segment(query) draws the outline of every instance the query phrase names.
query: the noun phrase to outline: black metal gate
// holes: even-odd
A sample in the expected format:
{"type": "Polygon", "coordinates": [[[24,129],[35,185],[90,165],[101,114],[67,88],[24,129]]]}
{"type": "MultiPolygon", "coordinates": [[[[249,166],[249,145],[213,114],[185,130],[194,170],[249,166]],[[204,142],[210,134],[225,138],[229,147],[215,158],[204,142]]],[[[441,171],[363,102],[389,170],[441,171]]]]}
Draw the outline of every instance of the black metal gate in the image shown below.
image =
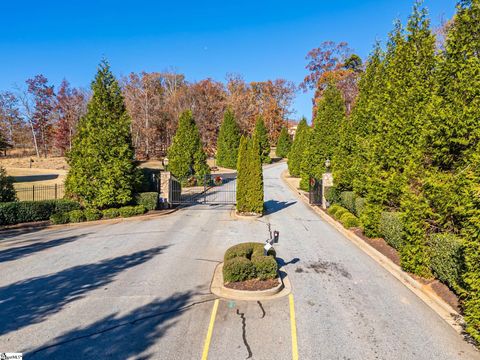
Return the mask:
{"type": "Polygon", "coordinates": [[[187,178],[178,179],[172,176],[170,179],[169,190],[169,201],[172,205],[189,204],[227,204],[236,205],[236,173],[230,173],[228,174],[212,174],[200,177],[194,176],[187,178]]]}
{"type": "Polygon", "coordinates": [[[309,203],[313,205],[322,205],[323,194],[322,193],[322,180],[318,180],[314,178],[310,178],[309,187],[309,203]]]}

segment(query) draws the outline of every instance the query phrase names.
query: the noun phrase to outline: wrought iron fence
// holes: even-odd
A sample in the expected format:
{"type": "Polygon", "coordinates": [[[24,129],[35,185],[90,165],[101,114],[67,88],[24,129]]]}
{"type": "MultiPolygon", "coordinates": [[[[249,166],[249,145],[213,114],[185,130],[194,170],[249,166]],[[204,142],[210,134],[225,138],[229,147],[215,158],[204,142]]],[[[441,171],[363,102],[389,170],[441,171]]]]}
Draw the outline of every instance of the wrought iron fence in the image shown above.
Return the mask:
{"type": "Polygon", "coordinates": [[[33,185],[29,187],[21,187],[15,188],[18,200],[21,201],[31,201],[52,200],[63,199],[65,192],[65,188],[63,184],[56,184],[54,185],[33,185]]]}

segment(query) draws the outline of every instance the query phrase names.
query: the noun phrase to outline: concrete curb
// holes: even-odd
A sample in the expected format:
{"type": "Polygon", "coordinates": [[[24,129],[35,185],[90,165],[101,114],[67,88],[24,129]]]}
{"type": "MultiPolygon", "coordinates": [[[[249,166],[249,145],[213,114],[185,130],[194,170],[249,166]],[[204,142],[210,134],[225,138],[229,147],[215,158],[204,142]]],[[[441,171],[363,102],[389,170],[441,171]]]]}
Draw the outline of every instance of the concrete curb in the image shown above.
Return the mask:
{"type": "Polygon", "coordinates": [[[126,221],[138,220],[142,220],[169,215],[177,211],[179,208],[176,208],[165,211],[156,211],[152,213],[124,218],[104,219],[93,221],[88,221],[76,223],[60,224],[50,224],[49,220],[43,221],[30,223],[26,223],[0,227],[0,236],[3,231],[28,230],[41,229],[41,230],[48,229],[69,228],[74,227],[94,225],[103,224],[114,224],[126,221]]]}
{"type": "Polygon", "coordinates": [[[226,299],[250,301],[266,300],[275,299],[288,295],[291,291],[291,284],[285,271],[279,271],[280,275],[280,284],[274,288],[266,290],[256,291],[237,290],[228,288],[224,286],[223,275],[223,263],[221,263],[216,266],[211,285],[211,292],[218,297],[226,299]]]}
{"type": "Polygon", "coordinates": [[[281,175],[282,181],[306,204],[319,215],[322,219],[333,227],[373,259],[410,290],[434,311],[446,322],[456,330],[459,334],[464,335],[464,319],[457,311],[439,297],[430,289],[416,280],[388,258],[371,246],[350,230],[346,229],[338,222],[316,207],[310,205],[306,196],[297,189],[291,184],[286,179],[288,171],[286,168],[281,175]]]}

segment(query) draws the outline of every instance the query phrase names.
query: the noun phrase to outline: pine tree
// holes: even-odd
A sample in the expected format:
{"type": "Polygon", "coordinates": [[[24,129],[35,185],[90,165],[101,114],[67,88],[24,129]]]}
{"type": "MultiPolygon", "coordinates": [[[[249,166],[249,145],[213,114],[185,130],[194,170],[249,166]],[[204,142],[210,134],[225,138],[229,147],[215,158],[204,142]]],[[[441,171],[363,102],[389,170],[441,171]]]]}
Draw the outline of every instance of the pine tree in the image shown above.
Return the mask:
{"type": "Polygon", "coordinates": [[[199,131],[196,125],[191,111],[186,109],[180,116],[177,130],[173,139],[172,144],[168,150],[169,166],[169,170],[176,178],[183,180],[192,175],[200,176],[201,177],[209,173],[209,168],[206,161],[207,157],[203,149],[199,131]]]}
{"type": "Polygon", "coordinates": [[[301,173],[301,164],[303,156],[307,142],[310,129],[307,123],[306,118],[302,118],[297,127],[294,139],[292,145],[291,149],[288,155],[288,167],[290,176],[296,177],[300,177],[301,173]]]}
{"type": "Polygon", "coordinates": [[[260,115],[257,119],[254,131],[254,137],[258,140],[259,144],[259,148],[261,160],[262,164],[267,164],[271,163],[270,152],[270,145],[268,137],[268,133],[262,116],[260,115]]]}
{"type": "Polygon", "coordinates": [[[281,131],[277,142],[276,151],[276,155],[281,158],[286,158],[291,148],[292,142],[290,136],[286,127],[283,127],[281,131]]]}
{"type": "Polygon", "coordinates": [[[130,119],[126,111],[121,90],[106,61],[102,61],[91,87],[93,95],[88,104],[86,115],[79,122],[77,133],[73,140],[72,150],[67,153],[67,160],[70,167],[65,183],[68,196],[78,199],[85,205],[101,208],[123,205],[131,201],[134,189],[139,179],[134,160],[130,130],[130,119]]]}
{"type": "MultiPolygon", "coordinates": [[[[345,121],[345,105],[341,93],[334,84],[329,84],[317,106],[317,115],[314,121],[314,126],[304,153],[301,166],[302,178],[301,186],[306,190],[311,177],[321,179],[322,175],[326,170],[325,163],[327,159],[332,160],[333,156],[337,150],[340,125],[345,121]]],[[[336,164],[332,163],[333,167],[336,164]]]]}
{"type": "Polygon", "coordinates": [[[4,202],[8,202],[15,201],[16,199],[16,193],[15,189],[13,185],[13,178],[7,175],[6,170],[2,167],[0,165],[0,203],[4,202]]]}
{"type": "Polygon", "coordinates": [[[233,169],[236,167],[240,140],[239,128],[236,122],[234,114],[231,109],[227,109],[224,115],[224,119],[220,128],[217,143],[217,164],[223,167],[233,169]]]}

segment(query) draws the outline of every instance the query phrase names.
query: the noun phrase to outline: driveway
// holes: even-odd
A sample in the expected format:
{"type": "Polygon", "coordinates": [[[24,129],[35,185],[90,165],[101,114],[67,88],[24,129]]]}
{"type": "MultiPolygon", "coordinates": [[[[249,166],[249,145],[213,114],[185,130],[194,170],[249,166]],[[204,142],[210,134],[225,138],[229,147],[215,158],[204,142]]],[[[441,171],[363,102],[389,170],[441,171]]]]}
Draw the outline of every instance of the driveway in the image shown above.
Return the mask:
{"type": "Polygon", "coordinates": [[[296,359],[308,359],[480,359],[480,355],[433,311],[384,269],[316,215],[310,208],[298,200],[279,177],[286,164],[280,164],[264,169],[267,215],[258,220],[240,220],[231,216],[231,207],[199,205],[183,209],[165,217],[127,220],[117,224],[77,225],[27,232],[12,231],[0,234],[0,352],[23,352],[26,359],[200,359],[208,344],[208,359],[296,359]],[[270,230],[280,230],[280,244],[276,247],[279,258],[290,277],[293,289],[292,296],[270,301],[250,302],[217,300],[208,290],[214,269],[229,246],[244,241],[263,241],[268,238],[270,230]],[[297,337],[298,345],[292,345],[292,335],[297,337]],[[296,325],[296,333],[292,331],[291,324],[296,325]]]}

